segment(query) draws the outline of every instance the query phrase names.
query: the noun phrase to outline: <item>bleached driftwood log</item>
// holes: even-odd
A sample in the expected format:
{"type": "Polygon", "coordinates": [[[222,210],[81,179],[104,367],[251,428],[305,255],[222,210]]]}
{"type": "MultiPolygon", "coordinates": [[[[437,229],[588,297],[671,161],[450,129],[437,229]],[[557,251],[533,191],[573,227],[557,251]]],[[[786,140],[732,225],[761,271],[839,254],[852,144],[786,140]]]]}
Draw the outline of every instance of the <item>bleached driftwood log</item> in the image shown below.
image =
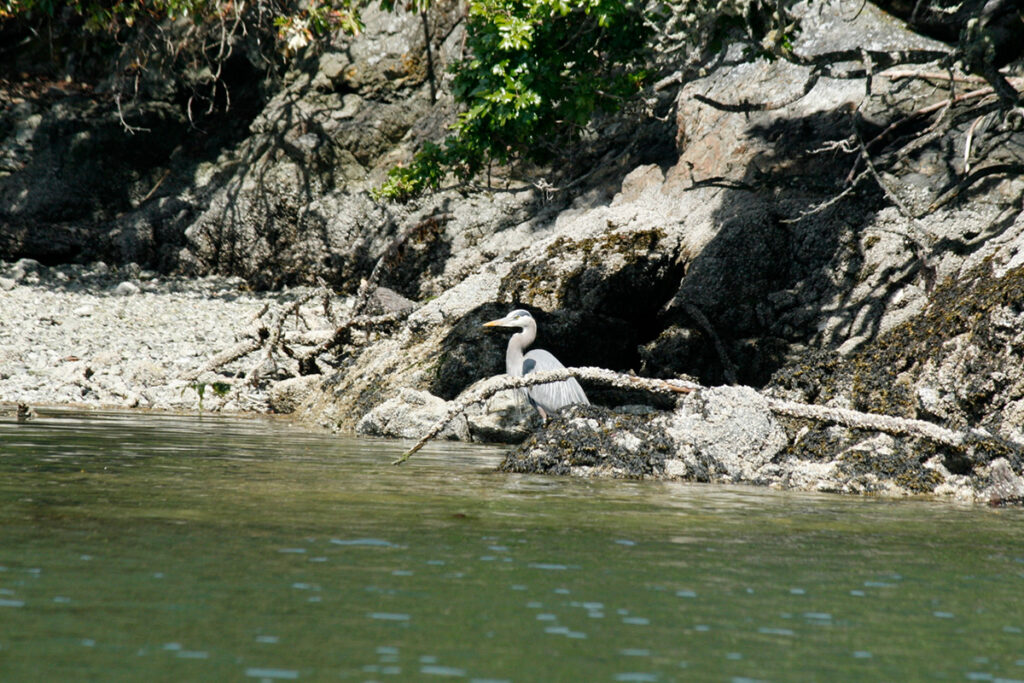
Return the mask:
{"type": "Polygon", "coordinates": [[[667,380],[643,378],[594,367],[580,367],[538,372],[519,377],[503,375],[493,377],[486,380],[454,400],[445,415],[433,425],[416,444],[392,464],[397,465],[403,463],[443,430],[448,423],[472,405],[483,402],[500,391],[522,388],[550,382],[562,381],[573,377],[614,387],[645,390],[656,393],[688,393],[699,389],[700,385],[682,380],[667,380]]]}
{"type": "Polygon", "coordinates": [[[880,414],[866,413],[854,410],[802,403],[769,398],[768,405],[773,412],[785,416],[839,424],[852,428],[877,431],[894,435],[913,436],[922,438],[949,446],[959,447],[971,442],[997,441],[997,438],[985,430],[973,428],[961,431],[951,430],[927,421],[880,414]]]}
{"type": "Polygon", "coordinates": [[[257,313],[252,316],[249,327],[241,336],[240,341],[233,346],[217,354],[208,360],[203,366],[184,375],[183,379],[187,381],[194,381],[200,376],[247,355],[259,349],[267,335],[261,320],[269,309],[269,303],[265,303],[257,313]]]}
{"type": "MultiPolygon", "coordinates": [[[[445,416],[436,422],[418,442],[392,464],[398,465],[404,462],[440,433],[449,422],[474,404],[482,402],[501,391],[574,378],[615,387],[644,390],[656,393],[690,393],[705,388],[698,384],[684,380],[643,378],[595,367],[581,367],[539,372],[520,377],[498,376],[488,379],[453,401],[445,416]]],[[[778,415],[843,425],[847,427],[881,432],[894,435],[918,437],[953,447],[961,447],[971,443],[989,443],[997,447],[1018,448],[982,429],[951,430],[927,421],[861,412],[855,410],[808,404],[767,397],[767,408],[778,415]]]]}

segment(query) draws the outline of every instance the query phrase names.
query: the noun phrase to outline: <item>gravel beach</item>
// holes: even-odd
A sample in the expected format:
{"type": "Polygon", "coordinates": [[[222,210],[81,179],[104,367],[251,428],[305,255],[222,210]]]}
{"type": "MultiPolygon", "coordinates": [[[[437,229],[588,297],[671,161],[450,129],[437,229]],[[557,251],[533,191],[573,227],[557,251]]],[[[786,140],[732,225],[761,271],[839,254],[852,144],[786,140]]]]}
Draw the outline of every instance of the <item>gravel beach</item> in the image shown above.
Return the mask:
{"type": "MultiPolygon", "coordinates": [[[[212,356],[233,346],[265,306],[274,312],[311,292],[307,287],[275,292],[248,292],[241,278],[213,277],[189,279],[167,277],[133,266],[114,268],[101,263],[47,267],[27,258],[14,263],[0,262],[0,401],[9,413],[19,402],[33,406],[52,405],[185,411],[269,412],[267,383],[252,386],[237,374],[247,374],[260,359],[258,352],[192,379],[212,356]]],[[[285,330],[328,328],[322,309],[315,300],[285,321],[285,330]]],[[[268,371],[276,380],[294,373],[286,367],[288,359],[278,359],[279,366],[268,371]]]]}

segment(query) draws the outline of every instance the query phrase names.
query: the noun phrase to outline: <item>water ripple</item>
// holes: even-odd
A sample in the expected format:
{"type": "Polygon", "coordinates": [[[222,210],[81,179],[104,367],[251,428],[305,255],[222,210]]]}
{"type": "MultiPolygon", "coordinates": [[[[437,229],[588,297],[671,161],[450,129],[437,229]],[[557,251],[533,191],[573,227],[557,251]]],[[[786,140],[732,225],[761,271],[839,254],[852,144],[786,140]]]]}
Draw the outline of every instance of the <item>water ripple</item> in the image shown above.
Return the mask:
{"type": "Polygon", "coordinates": [[[299,672],[296,670],[250,667],[245,670],[246,677],[273,680],[294,680],[299,678],[299,672]]]}

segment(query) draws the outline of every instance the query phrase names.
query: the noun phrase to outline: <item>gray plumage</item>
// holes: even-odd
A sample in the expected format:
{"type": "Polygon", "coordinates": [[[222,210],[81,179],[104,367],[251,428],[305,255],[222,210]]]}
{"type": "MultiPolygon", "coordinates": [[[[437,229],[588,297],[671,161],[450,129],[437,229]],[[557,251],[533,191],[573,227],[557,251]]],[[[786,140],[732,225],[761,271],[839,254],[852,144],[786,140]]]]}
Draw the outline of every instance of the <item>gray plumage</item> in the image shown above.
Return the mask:
{"type": "MultiPolygon", "coordinates": [[[[520,331],[510,337],[506,353],[506,373],[511,376],[521,376],[537,371],[560,369],[565,367],[556,357],[546,350],[536,349],[524,353],[525,349],[535,340],[537,331],[536,321],[527,310],[517,309],[510,312],[503,318],[485,323],[485,327],[520,327],[520,331]]],[[[537,385],[520,390],[545,420],[565,406],[573,404],[590,404],[577,379],[571,378],[568,380],[537,385]]]]}

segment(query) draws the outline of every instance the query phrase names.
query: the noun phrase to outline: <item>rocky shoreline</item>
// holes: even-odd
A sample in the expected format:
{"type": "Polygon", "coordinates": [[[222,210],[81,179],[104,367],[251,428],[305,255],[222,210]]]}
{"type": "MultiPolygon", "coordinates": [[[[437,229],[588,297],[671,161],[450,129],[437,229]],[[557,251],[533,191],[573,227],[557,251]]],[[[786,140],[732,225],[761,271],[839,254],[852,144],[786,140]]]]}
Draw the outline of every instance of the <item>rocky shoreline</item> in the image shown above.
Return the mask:
{"type": "MultiPolygon", "coordinates": [[[[319,386],[331,384],[320,375],[303,377],[284,360],[272,369],[258,367],[265,359],[259,351],[205,370],[211,359],[237,344],[245,327],[271,307],[296,312],[281,324],[290,332],[324,330],[332,323],[307,287],[255,294],[237,277],[178,278],[165,276],[133,266],[119,268],[100,263],[47,267],[29,259],[0,264],[0,405],[9,413],[43,406],[241,413],[293,412],[319,386]]],[[[642,403],[614,407],[576,406],[543,427],[533,411],[500,394],[458,416],[437,438],[514,443],[501,467],[504,471],[748,484],[828,492],[897,496],[928,494],[968,503],[1007,504],[1024,500],[1024,480],[1012,468],[1023,449],[1012,445],[1006,454],[987,457],[966,445],[961,449],[940,448],[914,436],[865,433],[857,439],[848,427],[786,417],[772,412],[770,398],[748,387],[705,387],[670,401],[675,408],[663,411],[642,403]],[[948,467],[958,449],[961,457],[981,457],[971,475],[948,467]]],[[[354,427],[361,434],[395,438],[417,438],[448,413],[453,404],[424,391],[406,390],[379,401],[354,427]]],[[[334,304],[341,310],[352,301],[338,297],[334,304]]]]}
{"type": "MultiPolygon", "coordinates": [[[[86,265],[44,266],[28,258],[0,265],[0,405],[67,405],[92,408],[121,408],[181,411],[269,412],[273,410],[270,384],[232,381],[230,376],[252,370],[253,358],[242,358],[225,365],[219,373],[191,378],[213,356],[236,344],[238,335],[265,305],[286,305],[304,297],[310,288],[296,288],[278,292],[251,293],[242,278],[217,276],[198,278],[169,277],[131,265],[116,268],[99,261],[86,265]],[[230,390],[221,393],[214,389],[221,382],[230,382],[230,390]]],[[[324,325],[323,314],[312,305],[301,312],[310,325],[324,325]]]]}
{"type": "MultiPolygon", "coordinates": [[[[1024,131],[975,74],[947,72],[955,47],[913,31],[871,3],[851,17],[841,2],[795,4],[800,24],[789,59],[767,59],[734,46],[697,68],[691,64],[651,85],[641,110],[595,119],[572,166],[526,169],[516,182],[497,169],[484,186],[460,185],[402,205],[377,202],[369,191],[427,140],[440,140],[457,113],[443,69],[461,56],[465,27],[458,3],[437,4],[427,16],[367,10],[364,34],[305,55],[277,84],[252,90],[221,135],[199,134],[172,101],[141,103],[126,115],[151,137],[128,137],[111,102],[98,88],[56,87],[37,92],[0,83],[9,103],[0,112],[0,282],[0,403],[290,413],[307,425],[385,437],[416,438],[481,381],[502,373],[505,337],[483,331],[480,324],[517,308],[528,308],[540,324],[538,343],[571,367],[594,367],[647,378],[694,377],[704,389],[672,398],[583,383],[594,406],[573,408],[543,429],[512,403],[497,398],[453,420],[442,437],[516,443],[502,467],[510,471],[737,483],[872,495],[931,495],[965,502],[1022,503],[1024,492],[1024,131]],[[948,438],[779,413],[777,401],[910,421],[964,437],[948,438]],[[425,49],[435,58],[436,74],[422,69],[425,49]]],[[[1005,75],[1023,84],[1019,62],[1005,75]]]]}

